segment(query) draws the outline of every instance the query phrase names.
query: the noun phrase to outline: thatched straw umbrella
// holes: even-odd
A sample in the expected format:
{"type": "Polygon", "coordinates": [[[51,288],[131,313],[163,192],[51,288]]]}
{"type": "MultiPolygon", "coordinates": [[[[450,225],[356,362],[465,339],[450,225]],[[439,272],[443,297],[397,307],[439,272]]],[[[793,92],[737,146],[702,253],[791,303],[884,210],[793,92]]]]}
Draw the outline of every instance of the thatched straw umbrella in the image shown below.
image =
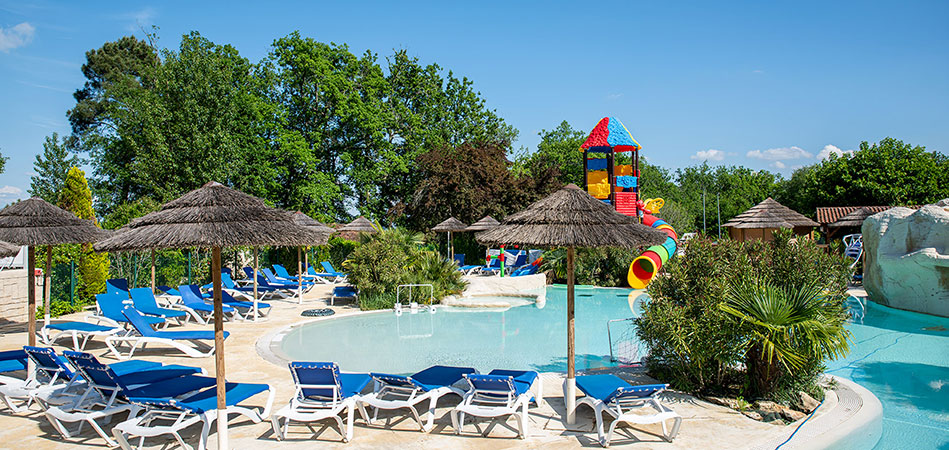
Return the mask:
{"type": "Polygon", "coordinates": [[[212,274],[217,387],[218,425],[218,448],[227,450],[227,422],[225,412],[225,377],[221,271],[221,247],[268,245],[273,246],[295,245],[303,241],[317,241],[320,237],[308,229],[297,226],[288,212],[269,207],[260,199],[227,187],[215,182],[209,182],[203,186],[163,205],[161,209],[131,221],[124,231],[95,245],[96,250],[137,250],[161,248],[212,247],[212,274]]]}
{"type": "Polygon", "coordinates": [[[9,242],[0,241],[0,258],[11,257],[16,256],[20,250],[20,246],[8,243],[9,242]]]}
{"type": "Polygon", "coordinates": [[[450,217],[432,228],[433,231],[438,232],[447,232],[448,242],[449,258],[454,260],[454,252],[452,236],[452,232],[465,231],[467,227],[464,223],[453,217],[450,217]]]}
{"type": "Polygon", "coordinates": [[[374,224],[370,221],[362,216],[359,216],[358,218],[349,223],[342,227],[337,230],[341,232],[374,233],[378,232],[378,231],[374,224]]]}
{"type": "Polygon", "coordinates": [[[48,324],[49,314],[50,269],[52,257],[52,245],[91,243],[111,235],[111,233],[96,227],[93,222],[81,219],[69,212],[53,205],[37,197],[11,204],[0,211],[0,240],[16,245],[28,245],[27,257],[28,301],[28,345],[36,345],[36,332],[35,266],[34,245],[47,245],[45,280],[45,305],[44,322],[48,324]]]}
{"type": "Polygon", "coordinates": [[[571,183],[547,197],[534,203],[524,210],[509,216],[495,229],[476,233],[476,239],[483,244],[508,245],[519,245],[531,247],[567,247],[567,378],[564,391],[568,425],[576,422],[574,413],[576,391],[575,376],[574,297],[574,267],[575,247],[613,247],[634,248],[662,244],[668,236],[664,233],[639,223],[637,219],[621,214],[571,183]]]}
{"type": "Polygon", "coordinates": [[[736,240],[744,240],[754,238],[758,239],[771,240],[773,230],[781,228],[791,228],[797,236],[806,234],[819,224],[797,212],[781,204],[769,197],[763,201],[728,221],[723,226],[729,229],[730,236],[736,240]]]}
{"type": "MultiPolygon", "coordinates": [[[[314,245],[327,245],[329,237],[335,230],[327,226],[299,211],[292,213],[292,218],[295,224],[308,229],[315,233],[318,238],[316,241],[311,240],[297,241],[298,270],[297,274],[298,282],[298,303],[302,303],[303,290],[302,285],[305,272],[303,266],[304,260],[302,256],[302,247],[314,245]]],[[[256,254],[255,252],[255,297],[256,295],[256,254]]],[[[308,265],[308,254],[305,261],[308,265]]]]}
{"type": "Polygon", "coordinates": [[[486,216],[481,219],[466,228],[465,231],[475,231],[473,232],[489,230],[495,228],[501,224],[496,220],[490,216],[486,216]]]}

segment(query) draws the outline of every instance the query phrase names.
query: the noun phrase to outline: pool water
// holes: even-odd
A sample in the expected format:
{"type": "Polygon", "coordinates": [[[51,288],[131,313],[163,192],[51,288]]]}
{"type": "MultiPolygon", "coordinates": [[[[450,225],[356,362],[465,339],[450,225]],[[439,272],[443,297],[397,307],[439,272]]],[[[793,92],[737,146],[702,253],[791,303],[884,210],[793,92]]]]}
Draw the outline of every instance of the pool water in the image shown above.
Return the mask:
{"type": "MultiPolygon", "coordinates": [[[[546,287],[546,301],[527,305],[491,309],[442,307],[434,314],[423,312],[413,314],[406,312],[398,317],[391,311],[342,317],[306,324],[291,330],[283,338],[279,348],[290,360],[335,361],[345,371],[372,371],[402,374],[410,374],[436,364],[472,367],[482,371],[500,368],[558,371],[566,371],[566,288],[561,286],[546,287]]],[[[578,286],[576,292],[576,362],[578,370],[610,366],[610,342],[607,335],[607,320],[633,317],[632,304],[642,291],[578,286]]],[[[630,349],[629,339],[635,334],[630,321],[612,324],[613,342],[625,341],[630,349]]]]}
{"type": "Polygon", "coordinates": [[[867,388],[879,398],[883,407],[883,434],[875,449],[949,449],[949,319],[893,309],[868,301],[864,312],[851,298],[852,310],[857,312],[854,322],[848,326],[853,335],[850,354],[844,359],[828,363],[828,373],[850,379],[867,388]]]}

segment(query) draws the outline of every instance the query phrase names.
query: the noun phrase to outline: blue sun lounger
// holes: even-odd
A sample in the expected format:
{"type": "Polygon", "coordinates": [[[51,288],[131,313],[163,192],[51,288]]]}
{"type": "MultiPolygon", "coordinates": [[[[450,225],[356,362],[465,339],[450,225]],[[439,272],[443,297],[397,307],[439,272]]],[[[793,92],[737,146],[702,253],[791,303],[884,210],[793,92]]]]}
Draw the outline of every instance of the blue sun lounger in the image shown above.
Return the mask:
{"type": "MultiPolygon", "coordinates": [[[[117,327],[128,323],[127,318],[123,315],[122,311],[127,305],[125,302],[129,300],[126,294],[96,294],[96,300],[100,315],[91,316],[101,323],[106,323],[117,327]]],[[[165,319],[158,317],[149,316],[144,318],[145,323],[156,326],[165,324],[165,319]]]]}
{"type": "Polygon", "coordinates": [[[150,288],[133,288],[129,292],[134,307],[143,314],[153,316],[169,319],[187,320],[188,313],[179,309],[172,309],[159,307],[156,299],[150,288]]]}
{"type": "Polygon", "coordinates": [[[273,430],[278,440],[284,440],[291,421],[307,423],[328,419],[334,419],[344,443],[350,441],[353,436],[354,409],[358,406],[363,419],[368,421],[368,416],[363,405],[358,402],[359,395],[373,378],[367,373],[341,373],[336,363],[326,362],[290,362],[289,367],[295,386],[295,392],[289,404],[274,414],[271,419],[273,430]],[[347,410],[347,421],[345,427],[339,413],[347,410]],[[283,427],[280,424],[280,419],[284,419],[283,427]]]}
{"type": "Polygon", "coordinates": [[[116,414],[128,411],[130,416],[136,416],[140,408],[129,402],[131,396],[154,396],[171,398],[184,395],[215,385],[216,379],[209,377],[196,375],[204,372],[200,369],[184,366],[162,366],[138,372],[121,375],[114,369],[114,365],[104,365],[90,354],[66,351],[64,355],[86,381],[87,389],[75,403],[50,407],[45,412],[46,417],[64,439],[69,439],[80,433],[83,425],[88,424],[112,447],[119,445],[102,429],[98,421],[102,419],[106,421],[116,414]],[[66,424],[80,422],[78,430],[69,430],[66,424]]]}
{"type": "Polygon", "coordinates": [[[113,429],[113,434],[121,449],[133,450],[128,438],[137,437],[141,439],[165,435],[172,435],[183,448],[189,448],[179,432],[192,425],[201,422],[202,428],[197,449],[205,450],[212,425],[218,419],[228,420],[229,416],[236,414],[243,415],[255,423],[259,423],[269,416],[274,397],[274,390],[268,384],[238,383],[225,383],[225,409],[223,418],[218,418],[217,401],[217,387],[212,387],[180,399],[162,397],[130,396],[129,401],[140,408],[145,409],[145,413],[118,424],[113,429]],[[245,401],[263,392],[268,392],[267,402],[261,410],[241,405],[245,401]]]}
{"type": "Polygon", "coordinates": [[[330,304],[334,306],[336,298],[350,298],[354,299],[358,298],[358,292],[355,287],[346,285],[348,286],[335,286],[331,294],[330,304]]]}
{"type": "MultiPolygon", "coordinates": [[[[200,289],[197,285],[181,285],[178,289],[181,295],[181,303],[176,306],[184,310],[197,322],[201,324],[208,324],[214,312],[214,306],[206,302],[200,289]]],[[[222,305],[223,319],[228,321],[228,317],[234,317],[237,313],[236,309],[227,305],[222,305]]]]}
{"type": "MultiPolygon", "coordinates": [[[[282,295],[284,297],[293,295],[299,286],[295,283],[287,283],[283,282],[276,284],[269,282],[260,269],[257,274],[257,280],[258,288],[263,287],[271,291],[276,294],[282,295]]],[[[254,280],[254,270],[249,267],[244,267],[245,273],[249,279],[254,280]]]]}
{"type": "Polygon", "coordinates": [[[344,280],[348,275],[344,272],[336,271],[331,262],[327,261],[323,261],[320,263],[324,270],[324,272],[335,278],[333,282],[339,282],[344,280]]]}
{"type": "MultiPolygon", "coordinates": [[[[27,369],[27,354],[22,350],[0,351],[0,373],[7,374],[7,373],[16,372],[27,369]]],[[[5,384],[17,381],[22,381],[21,379],[10,377],[6,375],[0,375],[0,383],[5,384]]]]}
{"type": "MultiPolygon", "coordinates": [[[[222,291],[222,301],[223,305],[235,308],[242,317],[246,319],[253,317],[255,305],[253,301],[238,300],[226,291],[222,291]]],[[[258,314],[264,316],[269,315],[271,305],[268,303],[258,301],[256,304],[258,314]]]]}
{"type": "MultiPolygon", "coordinates": [[[[206,343],[214,340],[214,332],[209,330],[183,331],[160,331],[152,329],[145,320],[146,318],[133,308],[127,307],[122,311],[133,328],[134,333],[122,336],[111,336],[106,339],[106,344],[117,359],[129,359],[138,347],[151,343],[162,344],[176,348],[191,357],[207,357],[214,354],[214,346],[206,343]],[[129,345],[128,355],[123,355],[119,347],[125,344],[129,345]],[[207,349],[203,352],[201,348],[207,349]]],[[[229,337],[229,332],[224,331],[224,338],[229,337]]]]}
{"type": "MultiPolygon", "coordinates": [[[[528,377],[527,372],[504,371],[497,371],[493,374],[483,375],[473,374],[465,376],[470,388],[464,395],[462,401],[451,413],[452,424],[456,434],[460,434],[464,423],[465,415],[494,418],[502,416],[515,416],[518,426],[518,438],[525,439],[528,433],[528,409],[531,398],[531,385],[527,381],[528,377]],[[514,375],[508,373],[516,374],[522,379],[517,382],[514,375]]],[[[484,437],[489,434],[497,420],[495,418],[483,433],[484,437]]],[[[539,380],[539,376],[535,371],[530,378],[539,380]]]]}
{"type": "Polygon", "coordinates": [[[323,283],[328,283],[332,282],[327,278],[335,278],[334,274],[323,272],[316,272],[315,268],[311,265],[307,263],[307,272],[306,277],[311,278],[323,283]]]}
{"type": "Polygon", "coordinates": [[[106,280],[106,294],[124,294],[126,299],[129,297],[129,288],[128,281],[123,278],[119,279],[110,279],[106,280]]]}
{"type": "Polygon", "coordinates": [[[465,375],[478,373],[474,368],[443,366],[438,365],[429,368],[410,376],[406,376],[378,373],[371,373],[374,382],[374,392],[361,397],[359,401],[363,404],[375,408],[373,420],[377,419],[379,409],[391,410],[396,409],[408,409],[418,424],[422,432],[428,432],[433,426],[435,409],[438,399],[443,395],[449,394],[464,395],[464,390],[454,385],[460,382],[465,375]],[[429,401],[428,417],[427,422],[423,423],[414,406],[426,400],[429,401]]]}
{"type": "Polygon", "coordinates": [[[42,327],[40,331],[40,335],[43,342],[48,345],[51,345],[59,339],[65,337],[71,338],[73,346],[73,350],[81,351],[89,339],[98,336],[104,337],[124,332],[124,328],[117,326],[108,326],[86,322],[72,321],[65,321],[63,322],[52,322],[42,327]]]}
{"type": "Polygon", "coordinates": [[[576,378],[576,385],[586,395],[578,401],[577,405],[586,404],[594,410],[600,444],[604,447],[609,447],[613,431],[618,424],[648,424],[661,423],[663,438],[670,443],[677,435],[682,419],[678,414],[659,402],[658,395],[669,386],[665,384],[658,384],[634,386],[613,374],[581,375],[576,378]],[[603,413],[607,413],[614,417],[609,427],[608,432],[604,432],[604,424],[603,413]],[[655,414],[645,414],[629,413],[634,409],[639,410],[648,406],[655,410],[655,414]],[[666,421],[673,420],[671,431],[667,431],[666,421]]]}

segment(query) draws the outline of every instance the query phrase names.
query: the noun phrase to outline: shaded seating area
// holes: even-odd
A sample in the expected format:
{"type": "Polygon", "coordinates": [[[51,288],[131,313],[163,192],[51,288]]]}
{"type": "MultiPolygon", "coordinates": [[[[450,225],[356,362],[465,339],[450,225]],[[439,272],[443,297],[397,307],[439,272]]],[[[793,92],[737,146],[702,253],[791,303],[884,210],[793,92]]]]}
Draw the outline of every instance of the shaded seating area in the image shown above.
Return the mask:
{"type": "Polygon", "coordinates": [[[781,204],[769,197],[761,202],[722,225],[727,228],[731,239],[740,241],[756,239],[767,241],[772,241],[775,230],[783,228],[792,229],[794,234],[798,236],[808,236],[819,224],[807,217],[781,204]]]}

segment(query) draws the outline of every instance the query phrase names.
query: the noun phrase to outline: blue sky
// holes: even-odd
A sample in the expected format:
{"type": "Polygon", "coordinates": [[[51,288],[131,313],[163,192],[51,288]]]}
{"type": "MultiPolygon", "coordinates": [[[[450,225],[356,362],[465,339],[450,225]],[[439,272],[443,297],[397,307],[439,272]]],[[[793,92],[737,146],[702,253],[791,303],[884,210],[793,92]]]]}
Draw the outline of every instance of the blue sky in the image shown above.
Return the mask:
{"type": "Polygon", "coordinates": [[[356,54],[369,49],[383,56],[403,47],[426,63],[433,62],[473,80],[491,107],[521,132],[516,146],[536,147],[539,130],[555,128],[563,119],[588,132],[603,115],[620,118],[643,146],[643,155],[656,164],[676,168],[700,163],[745,165],[789,175],[793,167],[813,163],[829,151],[847,151],[888,136],[947,153],[949,140],[949,2],[709,2],[705,5],[680,2],[326,2],[117,2],[0,1],[0,152],[9,157],[6,173],[0,175],[0,204],[26,197],[33,161],[48,133],[69,133],[65,113],[73,104],[71,93],[84,82],[80,69],[86,51],[151,25],[160,27],[160,46],[177,47],[181,35],[195,29],[216,43],[229,43],[255,63],[266,55],[273,40],[295,30],[321,41],[346,42],[356,54]]]}

